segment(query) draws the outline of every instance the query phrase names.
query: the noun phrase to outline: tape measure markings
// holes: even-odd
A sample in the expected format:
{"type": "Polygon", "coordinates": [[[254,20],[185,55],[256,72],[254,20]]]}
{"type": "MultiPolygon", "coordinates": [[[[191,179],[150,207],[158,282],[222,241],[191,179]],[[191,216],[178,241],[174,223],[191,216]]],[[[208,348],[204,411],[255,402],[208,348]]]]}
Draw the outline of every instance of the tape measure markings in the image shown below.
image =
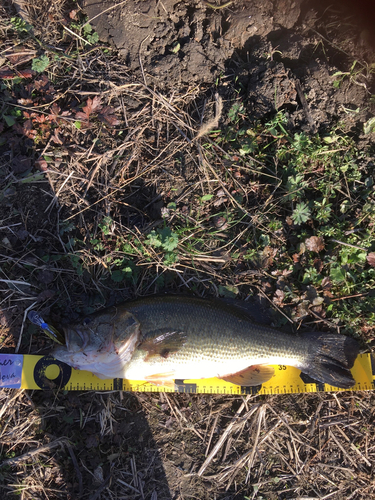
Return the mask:
{"type": "Polygon", "coordinates": [[[167,392],[238,395],[245,394],[261,395],[272,394],[287,394],[346,391],[364,391],[375,390],[375,361],[371,354],[359,354],[352,370],[356,383],[351,389],[342,389],[308,380],[298,369],[281,365],[275,365],[275,374],[270,381],[255,387],[241,387],[216,378],[195,380],[175,380],[175,389],[153,385],[145,381],[134,381],[119,379],[102,380],[89,372],[76,370],[50,356],[4,354],[0,354],[0,387],[7,388],[19,388],[41,390],[53,388],[60,388],[67,391],[86,390],[101,391],[122,390],[132,392],[167,392]]]}

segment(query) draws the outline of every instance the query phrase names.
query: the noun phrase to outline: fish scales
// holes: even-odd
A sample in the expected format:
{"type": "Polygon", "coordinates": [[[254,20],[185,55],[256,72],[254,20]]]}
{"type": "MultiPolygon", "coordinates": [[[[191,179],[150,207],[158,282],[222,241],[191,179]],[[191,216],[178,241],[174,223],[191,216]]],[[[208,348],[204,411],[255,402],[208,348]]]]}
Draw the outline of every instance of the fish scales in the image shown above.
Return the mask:
{"type": "MultiPolygon", "coordinates": [[[[138,301],[134,306],[130,303],[127,308],[140,322],[142,326],[142,333],[145,339],[152,338],[162,332],[167,328],[172,331],[181,331],[187,333],[187,341],[177,353],[171,353],[166,360],[154,359],[154,364],[162,362],[166,366],[176,362],[189,365],[194,359],[213,363],[222,363],[227,360],[233,360],[248,365],[248,361],[265,362],[273,358],[277,361],[288,359],[300,360],[307,348],[306,344],[300,338],[280,333],[269,327],[251,322],[248,315],[243,312],[218,301],[205,301],[191,297],[187,303],[186,297],[173,296],[156,298],[150,303],[147,299],[138,301]]],[[[138,353],[138,359],[143,358],[143,353],[141,349],[138,353]]]]}
{"type": "Polygon", "coordinates": [[[168,296],[151,296],[106,309],[65,327],[66,346],[57,346],[52,353],[56,358],[76,368],[88,370],[102,378],[123,378],[131,380],[143,380],[174,387],[174,379],[198,379],[218,377],[228,382],[245,386],[254,386],[269,380],[275,374],[271,365],[282,364],[296,367],[317,380],[337,387],[348,388],[355,383],[350,371],[359,351],[355,340],[345,336],[330,333],[312,332],[298,336],[287,334],[265,325],[254,323],[243,309],[217,300],[172,295],[168,296]]]}

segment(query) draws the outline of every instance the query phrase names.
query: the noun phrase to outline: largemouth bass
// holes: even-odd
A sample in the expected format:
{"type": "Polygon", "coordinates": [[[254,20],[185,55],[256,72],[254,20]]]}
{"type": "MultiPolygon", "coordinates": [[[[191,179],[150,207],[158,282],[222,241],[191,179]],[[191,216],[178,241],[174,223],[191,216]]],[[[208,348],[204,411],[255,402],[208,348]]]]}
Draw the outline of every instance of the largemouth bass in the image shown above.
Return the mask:
{"type": "Polygon", "coordinates": [[[81,370],[87,370],[102,378],[122,378],[130,380],[146,380],[152,383],[174,387],[174,379],[198,379],[216,377],[241,386],[255,386],[267,381],[275,374],[272,365],[282,364],[295,367],[317,380],[341,388],[348,388],[356,384],[350,371],[359,352],[358,345],[354,339],[337,334],[314,332],[297,336],[284,333],[265,325],[254,323],[245,311],[235,306],[230,306],[217,300],[180,296],[151,296],[106,309],[64,328],[66,346],[58,346],[51,352],[55,358],[81,370]]]}

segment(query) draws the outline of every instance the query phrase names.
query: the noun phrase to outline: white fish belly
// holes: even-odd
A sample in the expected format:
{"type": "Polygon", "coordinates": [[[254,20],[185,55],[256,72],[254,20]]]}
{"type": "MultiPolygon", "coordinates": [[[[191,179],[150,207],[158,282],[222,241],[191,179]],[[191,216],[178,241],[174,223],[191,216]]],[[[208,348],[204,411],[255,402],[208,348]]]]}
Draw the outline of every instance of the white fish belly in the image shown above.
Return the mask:
{"type": "Polygon", "coordinates": [[[253,359],[209,360],[189,360],[176,362],[172,359],[159,359],[155,362],[148,362],[141,358],[133,360],[124,367],[122,378],[130,380],[142,380],[150,378],[156,375],[163,375],[170,374],[169,378],[176,379],[199,379],[217,377],[222,377],[240,372],[253,365],[276,365],[280,364],[290,366],[299,367],[295,357],[289,358],[278,356],[272,356],[272,357],[253,359]]]}

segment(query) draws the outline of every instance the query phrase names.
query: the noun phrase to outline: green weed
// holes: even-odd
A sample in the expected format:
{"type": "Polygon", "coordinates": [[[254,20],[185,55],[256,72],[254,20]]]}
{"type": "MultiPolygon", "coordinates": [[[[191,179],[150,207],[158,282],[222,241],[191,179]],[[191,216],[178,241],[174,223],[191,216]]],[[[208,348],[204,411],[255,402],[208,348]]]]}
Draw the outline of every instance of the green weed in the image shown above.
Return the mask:
{"type": "Polygon", "coordinates": [[[46,70],[50,63],[50,59],[45,55],[41,55],[41,56],[32,60],[32,70],[38,72],[38,73],[42,73],[46,70]]]}
{"type": "Polygon", "coordinates": [[[29,23],[18,17],[12,17],[11,20],[12,25],[19,35],[23,35],[28,34],[32,31],[33,28],[29,23]]]}

